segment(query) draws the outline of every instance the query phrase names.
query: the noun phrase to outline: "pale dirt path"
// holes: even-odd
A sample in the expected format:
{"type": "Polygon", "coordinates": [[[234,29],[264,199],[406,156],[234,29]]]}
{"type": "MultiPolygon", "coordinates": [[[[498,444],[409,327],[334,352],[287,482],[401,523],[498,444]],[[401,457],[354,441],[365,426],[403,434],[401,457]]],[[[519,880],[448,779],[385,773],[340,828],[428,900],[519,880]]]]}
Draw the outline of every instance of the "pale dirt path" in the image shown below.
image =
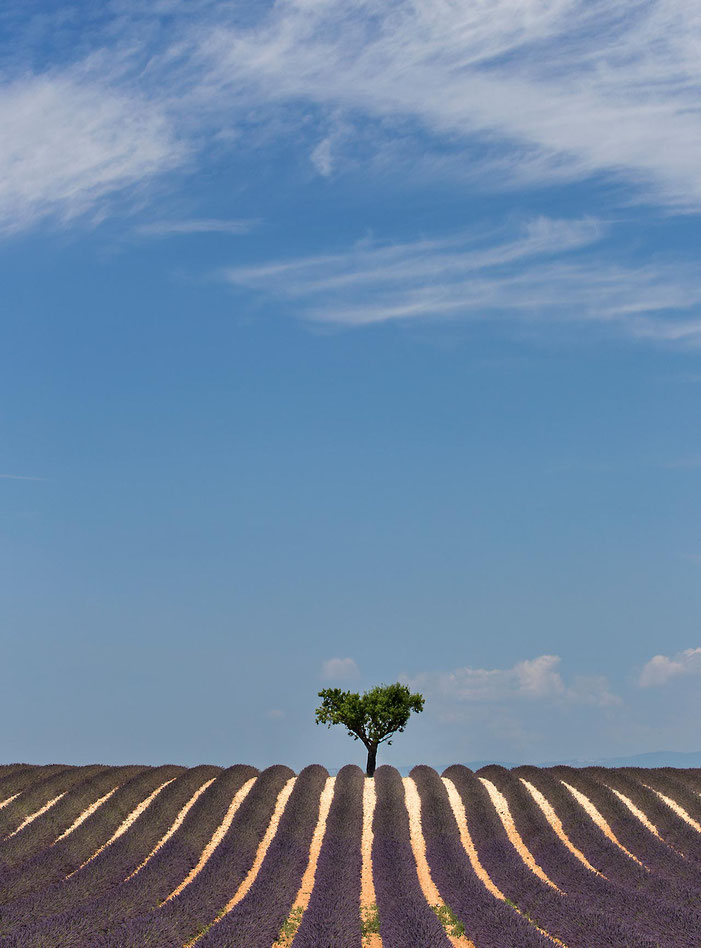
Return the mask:
{"type": "Polygon", "coordinates": [[[334,793],[335,783],[335,777],[328,777],[320,797],[318,818],[310,845],[308,862],[296,896],[292,904],[292,913],[283,929],[274,942],[274,946],[289,946],[293,941],[302,919],[303,913],[307,909],[314,885],[318,860],[325,833],[328,816],[334,793]]]}
{"type": "Polygon", "coordinates": [[[613,792],[637,819],[654,835],[659,839],[664,842],[659,832],[643,811],[638,808],[631,800],[622,793],[611,786],[610,788],[613,792]]]}
{"type": "Polygon", "coordinates": [[[571,841],[565,832],[561,822],[552,805],[542,793],[533,785],[523,778],[520,779],[543,813],[556,834],[571,853],[589,870],[599,876],[606,878],[604,874],[598,870],[589,862],[584,854],[571,841]]]}
{"type": "Polygon", "coordinates": [[[212,836],[204,850],[197,864],[178,887],[160,904],[163,905],[180,894],[201,871],[225,836],[239,807],[252,788],[257,778],[252,777],[237,791],[222,822],[212,836]]]}
{"type": "MultiPolygon", "coordinates": [[[[495,884],[480,862],[478,854],[469,832],[465,808],[461,797],[453,782],[449,778],[441,777],[446,788],[453,813],[459,829],[461,841],[475,874],[494,897],[507,903],[506,897],[495,884]]],[[[554,943],[564,948],[568,948],[564,942],[543,929],[522,913],[510,900],[509,904],[542,934],[554,943]]]]}
{"type": "Polygon", "coordinates": [[[684,821],[698,832],[701,833],[701,825],[679,804],[659,791],[651,787],[648,787],[678,816],[684,821]]]}
{"type": "Polygon", "coordinates": [[[87,865],[100,855],[103,851],[124,834],[143,813],[159,793],[176,778],[171,778],[159,786],[128,815],[109,839],[100,847],[84,862],[75,870],[65,877],[68,879],[87,865]]]}
{"type": "MultiPolygon", "coordinates": [[[[410,776],[403,778],[405,797],[405,803],[409,819],[410,836],[419,882],[424,895],[429,905],[442,907],[446,905],[432,877],[426,856],[426,846],[421,823],[421,800],[414,780],[410,776]]],[[[455,948],[475,948],[474,944],[465,936],[453,936],[446,931],[446,937],[455,948]]]]}
{"type": "Polygon", "coordinates": [[[72,833],[76,829],[100,807],[109,799],[119,787],[115,787],[93,803],[83,811],[69,827],[59,836],[53,841],[52,846],[72,833]]]}
{"type": "Polygon", "coordinates": [[[560,781],[608,839],[630,858],[639,865],[645,868],[641,860],[627,849],[618,839],[608,823],[602,815],[586,795],[567,783],[563,780],[560,781]]]}
{"type": "Polygon", "coordinates": [[[489,875],[480,862],[478,854],[469,832],[464,804],[454,784],[449,778],[443,777],[442,780],[446,788],[451,806],[459,829],[461,842],[467,854],[473,870],[488,891],[496,898],[506,902],[506,897],[494,883],[489,875]]]}
{"type": "MultiPolygon", "coordinates": [[[[207,932],[223,919],[249,892],[259,872],[269,847],[278,829],[281,819],[297,778],[292,776],[284,785],[277,798],[275,807],[265,834],[259,845],[253,863],[246,876],[239,886],[236,892],[213,921],[207,928],[207,932]]],[[[186,944],[185,948],[190,948],[204,936],[204,931],[186,944]]]]}
{"type": "Polygon", "coordinates": [[[516,827],[506,799],[492,782],[480,776],[480,781],[485,787],[506,831],[508,838],[527,867],[544,882],[557,891],[563,894],[557,885],[553,882],[536,862],[532,854],[525,844],[516,827]]]}
{"type": "MultiPolygon", "coordinates": [[[[365,777],[363,793],[363,823],[361,843],[362,862],[360,912],[362,918],[377,912],[376,895],[374,884],[372,864],[373,826],[373,819],[376,802],[376,795],[374,778],[365,777]]],[[[382,948],[382,939],[380,933],[369,933],[363,936],[363,948],[382,948]]]]}
{"type": "Polygon", "coordinates": [[[182,824],[189,811],[199,798],[214,781],[216,778],[213,777],[202,784],[180,810],[175,820],[172,825],[142,862],[124,881],[127,881],[136,875],[163,846],[172,836],[182,824]]]}
{"type": "Polygon", "coordinates": [[[50,809],[60,800],[64,797],[66,792],[64,792],[51,799],[43,806],[32,814],[28,815],[16,829],[5,837],[5,839],[10,839],[20,832],[27,826],[50,809]]]}
{"type": "Polygon", "coordinates": [[[4,808],[19,796],[22,791],[20,791],[0,802],[0,809],[4,808]]]}

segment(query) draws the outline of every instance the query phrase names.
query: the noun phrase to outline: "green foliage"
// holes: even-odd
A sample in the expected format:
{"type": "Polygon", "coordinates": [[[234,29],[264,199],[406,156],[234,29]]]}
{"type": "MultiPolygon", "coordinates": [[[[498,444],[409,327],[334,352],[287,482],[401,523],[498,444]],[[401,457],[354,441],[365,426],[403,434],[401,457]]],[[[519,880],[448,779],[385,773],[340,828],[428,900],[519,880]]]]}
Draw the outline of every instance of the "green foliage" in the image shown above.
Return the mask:
{"type": "Polygon", "coordinates": [[[439,904],[431,906],[447,934],[452,937],[460,937],[465,936],[465,931],[464,924],[459,920],[450,907],[446,904],[439,904]]]}
{"type": "Polygon", "coordinates": [[[336,724],[344,725],[352,738],[363,742],[368,749],[386,741],[390,744],[393,733],[404,731],[412,711],[422,712],[425,700],[419,693],[412,694],[406,685],[396,683],[389,685],[379,685],[361,695],[335,688],[321,690],[318,694],[323,703],[316,709],[316,724],[325,723],[330,727],[336,724]]]}
{"type": "Polygon", "coordinates": [[[379,915],[377,905],[373,903],[371,905],[361,908],[361,931],[363,939],[372,934],[379,934],[380,930],[380,926],[379,915]]]}
{"type": "Polygon", "coordinates": [[[302,920],[303,910],[302,906],[295,906],[290,912],[282,927],[280,934],[274,943],[275,946],[286,946],[290,945],[302,920]]]}

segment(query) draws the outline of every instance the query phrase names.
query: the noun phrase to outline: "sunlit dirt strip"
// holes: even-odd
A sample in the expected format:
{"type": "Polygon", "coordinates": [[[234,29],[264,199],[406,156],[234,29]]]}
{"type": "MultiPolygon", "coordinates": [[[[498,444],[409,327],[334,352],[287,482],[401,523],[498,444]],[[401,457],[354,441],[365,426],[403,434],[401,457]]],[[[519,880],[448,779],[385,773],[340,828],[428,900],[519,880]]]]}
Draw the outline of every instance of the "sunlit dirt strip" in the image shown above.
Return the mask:
{"type": "Polygon", "coordinates": [[[624,853],[635,862],[642,867],[647,869],[639,858],[627,849],[618,839],[608,823],[603,816],[589,799],[582,793],[574,787],[562,780],[560,781],[571,794],[606,837],[620,849],[624,853]]]}
{"type": "Polygon", "coordinates": [[[65,832],[57,837],[51,845],[55,844],[69,835],[76,829],[113,795],[119,787],[115,787],[93,803],[82,812],[65,832]]]}
{"type": "MultiPolygon", "coordinates": [[[[449,778],[441,777],[446,788],[453,813],[457,823],[461,840],[474,872],[492,895],[502,901],[507,902],[506,897],[494,883],[489,875],[480,862],[478,854],[469,832],[465,808],[459,793],[453,782],[449,778]]],[[[515,911],[527,919],[537,930],[554,943],[566,948],[564,942],[543,929],[522,913],[517,907],[513,906],[515,911]]]]}
{"type": "Polygon", "coordinates": [[[0,802],[0,809],[4,808],[19,796],[22,791],[19,792],[0,802]]]}
{"type": "Polygon", "coordinates": [[[4,838],[9,839],[13,837],[21,831],[28,825],[46,812],[58,802],[64,796],[66,792],[64,792],[50,800],[42,807],[38,810],[26,817],[22,823],[11,833],[4,838]]]}
{"type": "Polygon", "coordinates": [[[510,841],[527,867],[543,881],[557,891],[562,892],[558,887],[537,864],[533,856],[526,846],[515,825],[509,809],[508,802],[495,785],[485,778],[479,777],[480,781],[485,787],[504,827],[510,841]]]}
{"type": "MultiPolygon", "coordinates": [[[[377,908],[372,866],[373,826],[373,819],[376,802],[376,795],[374,779],[366,778],[364,782],[363,795],[363,822],[361,842],[361,854],[362,858],[360,910],[362,918],[366,913],[374,912],[377,908]]],[[[369,933],[363,937],[364,948],[382,948],[382,941],[380,933],[369,933]]]]}
{"type": "Polygon", "coordinates": [[[540,808],[556,834],[568,850],[589,870],[599,876],[606,877],[589,862],[586,857],[571,841],[565,832],[561,822],[553,807],[543,794],[533,785],[523,778],[519,778],[540,808]]]}
{"type": "Polygon", "coordinates": [[[664,842],[658,830],[651,822],[643,811],[638,808],[633,802],[622,793],[611,786],[610,788],[613,792],[637,819],[652,833],[659,839],[664,842]]]}
{"type": "Polygon", "coordinates": [[[273,945],[290,945],[293,941],[300,924],[303,913],[307,909],[314,885],[318,859],[325,834],[327,821],[334,793],[335,783],[335,777],[328,777],[320,797],[319,806],[319,814],[310,845],[308,862],[297,894],[292,904],[292,908],[298,910],[294,921],[295,929],[291,935],[281,932],[273,945]]]}
{"type": "Polygon", "coordinates": [[[645,786],[649,789],[653,790],[660,799],[678,816],[698,832],[701,833],[701,825],[695,820],[677,802],[651,787],[645,786]]]}
{"type": "Polygon", "coordinates": [[[124,834],[143,813],[159,793],[176,778],[171,778],[159,786],[128,815],[109,839],[75,870],[65,877],[68,879],[87,865],[100,855],[103,851],[124,834]]]}
{"type": "Polygon", "coordinates": [[[189,811],[204,791],[213,783],[216,778],[211,778],[198,788],[192,796],[180,810],[173,824],[159,841],[148,855],[132,873],[126,877],[124,881],[127,881],[135,876],[149,861],[172,836],[176,832],[183,822],[189,811]]]}
{"type": "Polygon", "coordinates": [[[197,864],[183,881],[161,904],[162,905],[179,895],[201,871],[225,836],[239,807],[252,788],[257,778],[252,777],[237,791],[222,822],[213,835],[204,850],[197,864]]]}
{"type": "MultiPolygon", "coordinates": [[[[285,784],[278,795],[274,810],[264,836],[259,845],[253,862],[247,874],[234,895],[208,927],[207,932],[224,918],[246,895],[255,881],[269,847],[278,829],[281,819],[297,778],[292,776],[285,784]]],[[[185,948],[189,948],[202,938],[206,932],[202,932],[186,944],[185,948]]]]}
{"type": "MultiPolygon", "coordinates": [[[[426,899],[430,906],[444,906],[445,904],[431,875],[430,870],[426,857],[426,847],[421,824],[421,801],[414,781],[410,776],[403,778],[405,797],[405,803],[409,818],[410,838],[420,885],[426,899]]],[[[464,936],[453,936],[446,932],[446,936],[453,946],[467,948],[475,948],[474,943],[464,936]]]]}

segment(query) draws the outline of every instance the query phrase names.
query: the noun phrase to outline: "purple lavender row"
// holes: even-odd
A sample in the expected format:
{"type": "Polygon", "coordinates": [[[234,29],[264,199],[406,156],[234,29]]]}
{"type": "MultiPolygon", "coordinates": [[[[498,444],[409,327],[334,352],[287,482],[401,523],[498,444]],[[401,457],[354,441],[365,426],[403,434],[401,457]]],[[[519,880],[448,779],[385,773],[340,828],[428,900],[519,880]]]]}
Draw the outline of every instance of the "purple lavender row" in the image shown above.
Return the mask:
{"type": "MultiPolygon", "coordinates": [[[[66,877],[94,854],[112,835],[132,810],[165,781],[182,773],[185,768],[169,765],[150,769],[136,777],[115,793],[106,806],[99,809],[68,837],[34,857],[22,866],[14,869],[0,880],[2,887],[0,891],[5,904],[0,906],[0,936],[18,927],[61,910],[64,887],[72,883],[66,877]]],[[[87,871],[82,880],[91,878],[87,871]]]]}
{"type": "Polygon", "coordinates": [[[603,816],[622,845],[643,862],[655,875],[659,875],[673,883],[696,891],[701,898],[701,881],[698,870],[651,832],[638,820],[608,786],[593,776],[589,768],[576,768],[558,766],[550,769],[553,775],[583,793],[603,816]]]}
{"type": "MultiPolygon", "coordinates": [[[[701,798],[670,772],[659,769],[621,768],[618,772],[628,780],[650,792],[648,788],[660,792],[683,808],[689,816],[697,821],[701,821],[701,798]]],[[[663,801],[655,793],[654,798],[657,805],[661,804],[665,819],[670,821],[677,830],[682,829],[685,834],[684,839],[680,841],[680,847],[687,857],[698,863],[701,859],[701,835],[692,828],[663,801]]]]}
{"type": "Polygon", "coordinates": [[[105,914],[101,901],[119,889],[121,884],[142,862],[172,825],[177,815],[193,794],[206,780],[216,776],[220,769],[208,765],[189,769],[161,791],[130,830],[81,871],[64,882],[54,894],[51,906],[54,910],[43,918],[22,926],[19,942],[24,945],[43,946],[51,941],[60,946],[82,946],[87,944],[88,936],[113,921],[105,914]]]}
{"type": "Polygon", "coordinates": [[[664,792],[660,783],[658,787],[658,779],[666,783],[669,787],[671,792],[673,787],[678,788],[691,798],[690,805],[695,813],[701,814],[701,784],[698,774],[690,770],[686,771],[678,767],[624,767],[622,771],[639,781],[664,792]]]}
{"type": "Polygon", "coordinates": [[[48,811],[19,834],[0,843],[0,879],[4,871],[27,860],[52,844],[91,805],[119,785],[142,771],[143,767],[127,766],[103,768],[73,788],[48,811]]]}
{"type": "Polygon", "coordinates": [[[182,893],[158,909],[146,915],[140,915],[82,943],[80,948],[145,948],[179,948],[205,930],[214,920],[235,892],[252,864],[257,850],[270,821],[278,795],[293,772],[285,766],[275,765],[263,771],[239,808],[226,835],[203,868],[182,893]]]}
{"type": "Polygon", "coordinates": [[[664,768],[664,770],[669,771],[672,776],[677,780],[681,782],[694,794],[701,794],[701,768],[664,768]]]}
{"type": "MultiPolygon", "coordinates": [[[[647,941],[619,924],[605,912],[598,911],[596,902],[589,903],[584,899],[558,893],[526,866],[509,839],[484,785],[468,768],[456,765],[445,771],[444,775],[453,781],[465,805],[468,825],[480,861],[496,886],[524,916],[551,935],[560,939],[570,948],[609,948],[613,946],[650,946],[657,943],[647,941]]],[[[555,836],[553,847],[558,857],[567,852],[555,836]]],[[[534,841],[524,832],[527,845],[531,847],[534,841]]],[[[495,774],[479,771],[484,776],[492,780],[495,774]]],[[[554,835],[548,826],[547,843],[554,835]]],[[[548,876],[548,868],[540,866],[548,876]]]]}
{"type": "Polygon", "coordinates": [[[95,772],[95,768],[67,767],[58,770],[31,784],[18,798],[0,810],[0,840],[11,833],[22,823],[25,818],[40,809],[52,799],[88,777],[95,772]]]}
{"type": "Polygon", "coordinates": [[[310,765],[300,773],[254,884],[241,902],[205,935],[198,948],[271,948],[290,912],[308,862],[310,845],[318,818],[320,797],[328,776],[326,769],[318,765],[310,765]]]}
{"type": "Polygon", "coordinates": [[[658,797],[656,793],[628,775],[622,769],[597,767],[589,769],[598,780],[622,793],[642,811],[657,829],[665,842],[689,860],[695,863],[697,872],[701,867],[701,851],[699,847],[699,834],[676,814],[658,797]]]}
{"type": "MultiPolygon", "coordinates": [[[[517,777],[503,767],[489,766],[478,773],[491,781],[505,797],[517,830],[526,843],[537,864],[567,896],[559,902],[564,902],[568,917],[576,914],[578,919],[586,919],[589,935],[581,944],[597,944],[595,938],[598,933],[602,944],[640,944],[657,945],[662,941],[669,948],[688,948],[690,934],[701,926],[701,914],[670,905],[645,894],[633,892],[591,872],[562,844],[545,816],[517,777]]],[[[563,940],[573,948],[573,941],[562,933],[563,940]]]]}
{"type": "Polygon", "coordinates": [[[421,817],[427,857],[432,877],[444,901],[463,924],[468,938],[481,948],[500,948],[517,945],[521,948],[542,948],[553,944],[512,908],[489,892],[475,873],[462,845],[459,828],[454,816],[445,786],[434,769],[424,766],[417,766],[411,772],[421,798],[421,817]]]}
{"type": "Polygon", "coordinates": [[[86,945],[91,938],[128,919],[155,910],[188,875],[196,865],[205,847],[222,821],[236,793],[246,781],[258,773],[255,769],[246,765],[236,765],[221,773],[197,801],[174,836],[162,847],[136,875],[92,900],[82,904],[75,916],[53,917],[47,925],[47,931],[61,931],[63,945],[77,944],[86,945]]]}
{"type": "Polygon", "coordinates": [[[698,901],[697,893],[685,885],[651,872],[624,853],[621,849],[605,836],[592,819],[584,815],[582,808],[558,779],[546,769],[526,766],[513,769],[514,776],[522,777],[539,790],[553,807],[562,824],[564,832],[576,848],[580,850],[594,867],[616,883],[634,891],[646,892],[655,897],[683,907],[695,905],[698,901]]]}
{"type": "MultiPolygon", "coordinates": [[[[294,941],[294,948],[317,948],[328,945],[337,948],[361,948],[360,898],[362,861],[361,851],[364,775],[356,765],[347,765],[340,770],[336,778],[334,794],[327,821],[325,834],[317,864],[314,887],[306,910],[294,941]]],[[[211,945],[220,944],[214,940],[211,945]]]]}
{"type": "Polygon", "coordinates": [[[9,775],[17,771],[17,770],[24,769],[27,765],[19,763],[12,764],[6,764],[0,765],[0,780],[9,775]]]}
{"type": "MultiPolygon", "coordinates": [[[[66,766],[56,765],[49,765],[45,767],[22,767],[0,778],[0,802],[7,800],[17,794],[24,793],[34,785],[52,775],[66,770],[66,766]]],[[[14,804],[7,804],[6,808],[14,804]]]]}
{"type": "Polygon", "coordinates": [[[374,836],[372,854],[373,872],[383,948],[405,948],[409,944],[420,945],[424,948],[447,948],[450,943],[440,922],[426,900],[419,882],[416,863],[411,844],[409,822],[402,779],[395,768],[385,765],[375,770],[375,783],[377,799],[373,823],[374,836]]]}

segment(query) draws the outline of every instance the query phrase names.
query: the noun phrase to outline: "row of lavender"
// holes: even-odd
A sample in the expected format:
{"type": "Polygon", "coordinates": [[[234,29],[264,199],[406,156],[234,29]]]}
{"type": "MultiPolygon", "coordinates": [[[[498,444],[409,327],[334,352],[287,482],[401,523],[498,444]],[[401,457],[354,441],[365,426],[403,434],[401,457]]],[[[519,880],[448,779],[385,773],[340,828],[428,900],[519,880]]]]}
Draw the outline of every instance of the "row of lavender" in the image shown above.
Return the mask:
{"type": "MultiPolygon", "coordinates": [[[[275,835],[250,890],[227,915],[221,913],[249,871],[271,819],[279,794],[294,773],[279,764],[260,773],[252,767],[45,767],[10,765],[0,768],[0,816],[0,946],[106,948],[179,947],[196,940],[201,947],[270,948],[290,917],[307,862],[327,772],[317,765],[304,769],[296,780],[275,835]],[[176,898],[167,898],[193,870],[237,795],[254,776],[255,780],[210,859],[176,898]],[[158,851],[152,852],[198,789],[202,791],[176,831],[158,851]],[[127,831],[115,836],[127,816],[150,796],[153,800],[127,831]],[[104,802],[65,837],[59,838],[98,800],[104,802]],[[18,832],[25,819],[41,813],[18,832]]],[[[455,786],[468,816],[468,827],[482,866],[503,898],[489,892],[464,850],[445,783],[433,769],[421,766],[411,772],[420,796],[427,860],[438,891],[476,948],[551,946],[553,936],[571,948],[609,946],[688,948],[701,945],[701,834],[674,812],[659,794],[674,801],[701,825],[701,773],[694,771],[573,768],[484,768],[477,775],[458,765],[443,774],[455,786]],[[552,884],[532,873],[511,844],[481,777],[493,783],[506,800],[517,831],[552,884]],[[522,780],[538,789],[554,808],[570,841],[599,872],[592,872],[559,839],[522,780]],[[608,839],[582,809],[564,783],[587,796],[609,824],[620,846],[608,839]],[[620,794],[647,816],[659,837],[632,814],[620,794]]],[[[339,771],[309,904],[294,935],[294,948],[362,948],[360,897],[363,774],[350,765],[339,771]]],[[[383,948],[449,946],[447,931],[422,893],[412,848],[402,779],[392,767],[377,769],[372,861],[383,948]]]]}

